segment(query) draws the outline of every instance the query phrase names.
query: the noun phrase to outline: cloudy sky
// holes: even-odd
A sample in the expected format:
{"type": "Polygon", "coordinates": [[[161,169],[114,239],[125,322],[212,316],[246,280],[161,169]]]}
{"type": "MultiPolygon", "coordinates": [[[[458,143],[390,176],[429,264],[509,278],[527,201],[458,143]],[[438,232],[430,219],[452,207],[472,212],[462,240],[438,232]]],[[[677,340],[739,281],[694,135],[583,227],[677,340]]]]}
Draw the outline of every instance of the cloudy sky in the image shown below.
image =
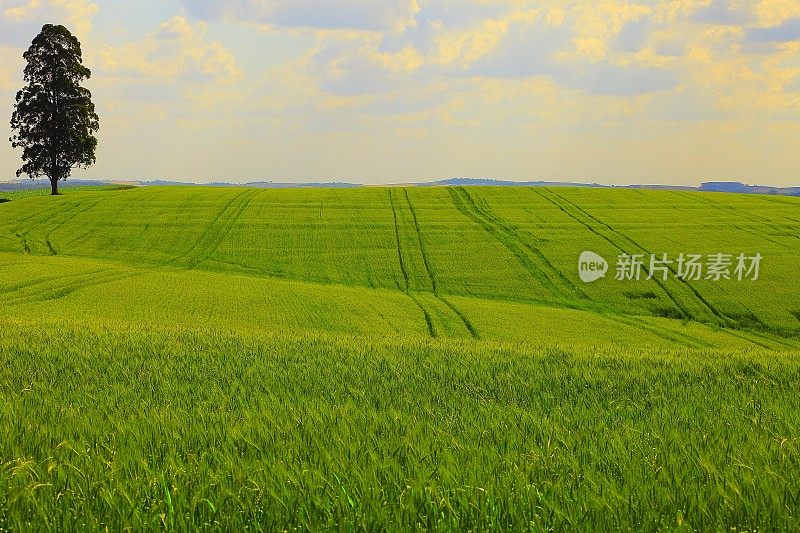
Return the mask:
{"type": "MultiPolygon", "coordinates": [[[[44,22],[65,24],[83,42],[84,62],[95,74],[89,82],[101,120],[97,166],[75,177],[122,179],[157,178],[202,181],[280,181],[343,180],[368,183],[416,181],[458,176],[635,183],[696,184],[703,180],[732,180],[779,185],[800,185],[800,0],[545,0],[141,0],[134,2],[95,0],[0,0],[0,114],[10,119],[14,94],[22,85],[23,53],[44,22]]],[[[20,156],[5,142],[0,144],[0,179],[12,178],[20,156]]]]}

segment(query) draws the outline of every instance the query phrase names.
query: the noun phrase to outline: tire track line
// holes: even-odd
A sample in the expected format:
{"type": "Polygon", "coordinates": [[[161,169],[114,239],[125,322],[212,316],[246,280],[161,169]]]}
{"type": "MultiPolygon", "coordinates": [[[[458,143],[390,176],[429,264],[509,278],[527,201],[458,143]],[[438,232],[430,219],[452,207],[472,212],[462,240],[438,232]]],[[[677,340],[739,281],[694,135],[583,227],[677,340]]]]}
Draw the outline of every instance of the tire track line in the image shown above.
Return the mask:
{"type": "Polygon", "coordinates": [[[51,255],[57,255],[52,253],[53,249],[49,239],[52,233],[62,227],[68,222],[80,214],[87,211],[99,203],[103,199],[101,198],[91,205],[83,208],[81,207],[90,199],[85,199],[74,202],[65,209],[60,211],[55,211],[56,216],[52,216],[54,213],[54,209],[46,209],[44,213],[38,212],[34,215],[22,221],[16,221],[16,223],[27,222],[34,218],[37,220],[31,225],[25,223],[26,231],[19,227],[15,227],[15,235],[23,242],[23,248],[30,254],[30,242],[36,243],[41,241],[28,239],[29,234],[41,226],[51,226],[55,223],[55,227],[51,227],[46,234],[43,242],[47,244],[50,251],[51,255]],[[44,216],[39,217],[40,214],[44,216]]]}
{"type": "Polygon", "coordinates": [[[172,265],[187,258],[204,243],[204,241],[210,238],[209,236],[218,221],[223,217],[234,202],[250,192],[246,190],[243,192],[236,195],[227,202],[210,222],[202,233],[188,250],[164,263],[165,266],[172,265]]]}
{"type": "MultiPolygon", "coordinates": [[[[82,276],[76,276],[74,281],[55,287],[43,290],[34,294],[19,296],[5,300],[3,304],[10,305],[23,305],[29,303],[58,300],[86,287],[97,286],[135,277],[144,275],[144,272],[110,272],[105,270],[82,276]]],[[[48,283],[56,280],[47,280],[46,282],[29,285],[31,287],[48,283]]]]}
{"type": "MultiPolygon", "coordinates": [[[[49,222],[52,223],[55,218],[56,222],[63,217],[68,217],[71,212],[78,210],[80,212],[89,209],[80,210],[80,206],[87,200],[83,200],[72,203],[65,210],[56,212],[56,217],[53,217],[53,210],[49,208],[38,211],[32,215],[23,219],[18,219],[13,222],[14,228],[14,235],[20,240],[24,253],[31,254],[31,242],[35,243],[40,241],[28,239],[28,235],[38,227],[49,222]],[[28,224],[31,220],[35,220],[32,224],[28,224]]],[[[44,237],[50,251],[50,255],[57,255],[52,253],[53,249],[49,241],[49,237],[53,230],[52,230],[44,237]]],[[[55,228],[62,226],[63,223],[55,228]]]]}
{"type": "Polygon", "coordinates": [[[509,243],[498,235],[499,231],[490,222],[485,220],[479,212],[471,210],[462,196],[463,192],[459,189],[448,188],[448,191],[457,210],[469,219],[477,224],[494,240],[500,244],[510,252],[517,260],[520,265],[527,271],[545,288],[551,293],[559,298],[563,296],[541,270],[535,267],[526,255],[514,245],[509,243]]]}
{"type": "Polygon", "coordinates": [[[454,305],[439,294],[439,288],[431,267],[426,247],[422,238],[419,222],[416,211],[410,199],[410,196],[407,188],[403,188],[405,199],[412,217],[416,237],[425,270],[430,281],[434,296],[448,307],[458,318],[473,338],[478,339],[480,337],[476,329],[463,312],[462,312],[454,305]]]}
{"type": "Polygon", "coordinates": [[[221,233],[214,238],[208,251],[197,259],[191,264],[190,269],[198,264],[209,259],[219,248],[224,241],[234,228],[236,224],[253,199],[260,191],[254,188],[245,198],[241,204],[240,203],[235,212],[231,217],[225,219],[221,233]]]}
{"type": "MultiPolygon", "coordinates": [[[[408,294],[410,285],[408,271],[403,257],[401,243],[397,212],[397,208],[396,206],[392,188],[388,188],[389,199],[393,214],[395,235],[396,239],[396,246],[398,257],[401,273],[404,279],[405,287],[404,291],[408,294]]],[[[398,288],[403,289],[398,283],[398,288]]]]}
{"type": "Polygon", "coordinates": [[[415,296],[411,293],[410,288],[409,276],[403,255],[401,242],[399,225],[396,206],[393,193],[390,187],[388,192],[393,215],[396,242],[396,246],[401,272],[405,283],[405,287],[398,286],[414,303],[422,313],[428,330],[429,335],[433,338],[438,338],[438,333],[435,327],[431,316],[429,312],[415,296]]]}
{"type": "Polygon", "coordinates": [[[90,271],[64,275],[50,278],[29,280],[16,283],[5,288],[0,287],[0,292],[7,293],[13,293],[25,289],[60,281],[67,280],[105,273],[108,270],[102,269],[90,271]]]}
{"type": "MultiPolygon", "coordinates": [[[[529,187],[529,189],[551,203],[570,218],[583,226],[591,232],[604,240],[621,252],[628,253],[628,251],[618,244],[608,236],[598,231],[592,226],[570,212],[562,205],[543,193],[539,188],[529,187]]],[[[686,317],[693,318],[692,313],[677,301],[676,297],[668,290],[660,280],[653,278],[653,280],[664,292],[667,296],[681,311],[686,317]]],[[[644,270],[649,276],[649,271],[645,265],[644,270]]],[[[560,198],[564,199],[555,193],[552,193],[560,198]]],[[[551,193],[548,189],[547,193],[551,193]]]]}
{"type": "Polygon", "coordinates": [[[423,261],[424,266],[428,277],[431,283],[432,290],[434,294],[438,294],[438,289],[436,280],[429,263],[427,251],[421,236],[421,233],[416,212],[411,202],[408,190],[404,188],[404,193],[408,207],[411,213],[418,244],[423,261]]]}
{"type": "MultiPolygon", "coordinates": [[[[42,203],[37,205],[42,205],[43,208],[28,216],[14,220],[14,224],[24,224],[30,228],[22,235],[26,235],[36,228],[46,224],[50,221],[54,220],[52,216],[55,211],[58,215],[57,219],[63,216],[69,216],[70,213],[80,209],[82,205],[92,200],[93,196],[85,197],[79,197],[74,199],[61,196],[55,198],[63,204],[66,204],[66,208],[62,210],[55,210],[52,205],[42,203]],[[32,225],[29,224],[32,220],[32,225]]],[[[89,209],[101,201],[104,198],[100,197],[93,205],[81,210],[78,214],[89,209]]],[[[44,199],[52,199],[53,197],[45,195],[44,199]]],[[[14,231],[21,231],[18,227],[14,231]]],[[[54,231],[59,228],[54,228],[54,231]]]]}
{"type": "MultiPolygon", "coordinates": [[[[588,296],[547,259],[546,255],[537,247],[534,246],[521,237],[520,232],[514,227],[507,224],[487,206],[486,209],[481,209],[472,198],[466,189],[462,188],[463,191],[470,203],[481,213],[500,227],[510,238],[514,239],[526,249],[530,251],[534,256],[544,267],[541,271],[546,274],[548,270],[552,276],[561,283],[561,287],[557,287],[569,298],[574,298],[576,294],[581,299],[589,300],[588,296]]],[[[542,268],[538,264],[537,268],[542,268]]]]}
{"type": "Polygon", "coordinates": [[[452,310],[461,320],[469,332],[471,336],[475,339],[480,339],[481,337],[479,333],[465,314],[452,303],[448,300],[441,294],[436,294],[436,297],[440,300],[452,310]]]}
{"type": "MultiPolygon", "coordinates": [[[[559,198],[596,223],[604,227],[613,234],[627,241],[640,251],[646,254],[652,254],[646,248],[642,246],[625,234],[617,230],[586,211],[573,202],[552,191],[545,189],[549,193],[559,198]]],[[[698,290],[685,280],[677,277],[677,272],[672,266],[668,266],[669,270],[675,274],[675,278],[684,286],[716,317],[729,325],[733,322],[731,318],[720,311],[703,296],[698,290]]],[[[687,313],[682,305],[677,302],[675,297],[658,278],[654,277],[653,280],[657,282],[673,301],[689,318],[692,318],[692,313],[687,313]]],[[[626,253],[628,253],[610,240],[609,241],[616,247],[626,253]]]]}
{"type": "Polygon", "coordinates": [[[438,338],[439,336],[437,331],[434,325],[433,320],[429,312],[417,298],[410,292],[406,293],[418,307],[421,310],[429,332],[429,335],[433,338],[438,338]]]}
{"type": "MultiPolygon", "coordinates": [[[[682,191],[669,191],[675,194],[688,198],[699,204],[709,206],[715,209],[726,213],[731,212],[739,214],[739,211],[733,206],[723,204],[712,199],[700,198],[688,192],[682,191]]],[[[754,228],[745,228],[738,225],[730,225],[740,231],[744,231],[761,238],[779,246],[790,249],[795,249],[791,245],[773,240],[774,235],[769,234],[765,231],[754,228]]],[[[775,227],[775,221],[757,214],[743,213],[752,223],[765,222],[772,229],[782,231],[786,229],[779,226],[775,227]]],[[[800,236],[790,233],[783,236],[800,240],[800,236]]]]}
{"type": "MultiPolygon", "coordinates": [[[[733,206],[724,204],[709,197],[704,197],[700,194],[695,194],[685,191],[669,191],[675,194],[690,199],[694,202],[703,205],[709,206],[716,210],[721,211],[726,213],[731,212],[738,214],[740,211],[733,206]]],[[[762,238],[776,245],[793,251],[795,247],[771,239],[771,235],[762,230],[742,228],[741,226],[731,224],[732,227],[741,231],[747,232],[756,237],[762,238]]],[[[775,330],[765,324],[752,310],[746,303],[739,303],[740,306],[745,309],[746,314],[737,316],[750,318],[754,319],[758,329],[770,331],[775,330]]],[[[747,218],[754,222],[761,221],[767,223],[770,228],[782,231],[786,229],[779,226],[775,227],[774,221],[766,217],[756,214],[744,213],[747,218]]],[[[786,236],[800,240],[800,236],[795,235],[790,233],[785,235],[786,236]]],[[[748,329],[752,335],[757,335],[756,331],[749,328],[748,329]]],[[[736,316],[729,317],[735,322],[738,320],[736,316]]],[[[785,205],[787,202],[778,202],[785,205]]],[[[723,289],[719,289],[723,292],[728,292],[723,289]]]]}
{"type": "Polygon", "coordinates": [[[634,315],[628,315],[617,314],[613,315],[605,315],[609,320],[641,330],[645,331],[670,342],[680,344],[686,347],[693,348],[712,348],[712,345],[702,340],[683,333],[672,331],[654,324],[650,324],[634,315]]]}
{"type": "Polygon", "coordinates": [[[59,253],[51,241],[52,234],[58,231],[74,220],[79,216],[97,207],[105,198],[101,197],[91,205],[76,212],[71,213],[64,221],[59,223],[58,226],[50,230],[45,237],[45,241],[51,254],[55,256],[59,253]]]}
{"type": "Polygon", "coordinates": [[[572,300],[577,296],[582,299],[589,299],[583,291],[576,287],[548,261],[542,252],[519,238],[515,232],[503,224],[501,220],[495,215],[485,212],[478,207],[467,191],[463,187],[447,189],[456,208],[466,217],[476,223],[491,237],[510,252],[517,260],[520,265],[543,287],[559,300],[572,300]],[[527,253],[527,248],[542,265],[538,265],[527,253]],[[550,277],[553,276],[566,286],[566,290],[550,277]]]}

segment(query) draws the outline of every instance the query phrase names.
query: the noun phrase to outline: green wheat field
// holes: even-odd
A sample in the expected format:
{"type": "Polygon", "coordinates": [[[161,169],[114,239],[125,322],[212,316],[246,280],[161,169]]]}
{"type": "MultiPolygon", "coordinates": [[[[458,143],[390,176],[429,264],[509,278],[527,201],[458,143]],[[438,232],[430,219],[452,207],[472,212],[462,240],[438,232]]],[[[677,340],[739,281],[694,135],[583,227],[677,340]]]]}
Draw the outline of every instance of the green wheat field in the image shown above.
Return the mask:
{"type": "Polygon", "coordinates": [[[196,187],[146,187],[130,189],[66,189],[62,197],[0,192],[0,260],[0,530],[536,530],[800,530],[800,198],[627,189],[434,187],[288,190],[196,187]],[[614,280],[614,271],[592,284],[580,282],[577,257],[589,249],[612,261],[620,254],[763,254],[759,280],[614,280]]]}

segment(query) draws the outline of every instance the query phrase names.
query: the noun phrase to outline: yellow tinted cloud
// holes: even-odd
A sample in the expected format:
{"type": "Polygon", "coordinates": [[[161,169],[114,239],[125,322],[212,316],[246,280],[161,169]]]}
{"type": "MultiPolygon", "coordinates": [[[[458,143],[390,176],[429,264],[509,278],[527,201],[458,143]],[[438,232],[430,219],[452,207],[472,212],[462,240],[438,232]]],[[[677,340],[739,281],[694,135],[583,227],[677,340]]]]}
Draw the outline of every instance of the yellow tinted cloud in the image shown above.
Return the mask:
{"type": "Polygon", "coordinates": [[[408,45],[399,52],[394,54],[384,53],[377,53],[375,57],[379,60],[383,67],[391,70],[400,71],[412,71],[417,69],[423,64],[424,59],[416,49],[412,46],[408,45]]]}
{"type": "MultiPolygon", "coordinates": [[[[628,22],[634,21],[651,14],[653,9],[648,6],[617,0],[604,0],[604,1],[581,3],[565,3],[567,7],[566,15],[559,15],[555,20],[563,22],[564,16],[572,20],[574,36],[572,42],[575,47],[571,50],[563,50],[555,56],[560,60],[579,59],[585,59],[595,63],[607,58],[609,44],[619,33],[628,22]]],[[[554,8],[562,12],[562,8],[554,8]]],[[[548,14],[548,20],[552,19],[548,14]]]]}
{"type": "Polygon", "coordinates": [[[788,20],[796,18],[800,18],[800,1],[794,0],[761,0],[758,4],[756,9],[761,25],[766,26],[777,26],[788,20]]]}
{"type": "Polygon", "coordinates": [[[179,15],[160,25],[158,29],[140,41],[129,43],[120,47],[107,46],[100,49],[97,54],[100,67],[110,71],[133,72],[162,81],[167,81],[182,76],[199,81],[207,80],[228,81],[241,77],[244,73],[238,68],[235,58],[222,44],[215,42],[208,43],[205,38],[206,26],[202,22],[194,26],[179,15]]]}
{"type": "Polygon", "coordinates": [[[509,27],[509,20],[486,20],[478,28],[465,30],[446,31],[436,37],[437,51],[436,56],[431,59],[431,63],[443,65],[451,64],[456,62],[466,66],[494,50],[509,27]]]}
{"type": "Polygon", "coordinates": [[[68,25],[73,33],[80,37],[88,35],[91,29],[93,16],[98,10],[98,6],[85,0],[50,0],[46,1],[36,0],[30,0],[29,2],[19,5],[2,9],[4,3],[0,3],[0,10],[3,18],[15,23],[32,20],[43,20],[54,23],[62,23],[68,25]]]}

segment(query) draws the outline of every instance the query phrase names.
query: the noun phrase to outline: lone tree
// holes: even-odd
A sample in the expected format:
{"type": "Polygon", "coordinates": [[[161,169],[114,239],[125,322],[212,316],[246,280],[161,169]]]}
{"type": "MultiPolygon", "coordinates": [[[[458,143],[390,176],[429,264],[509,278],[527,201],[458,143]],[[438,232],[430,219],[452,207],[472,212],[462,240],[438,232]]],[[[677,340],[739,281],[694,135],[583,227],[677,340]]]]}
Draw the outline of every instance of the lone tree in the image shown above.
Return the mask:
{"type": "Polygon", "coordinates": [[[91,77],[91,71],[83,65],[80,42],[64,26],[48,24],[44,26],[23,57],[27,62],[24,74],[25,87],[17,93],[11,123],[13,135],[10,139],[13,147],[22,147],[24,165],[15,173],[18,177],[25,173],[32,179],[46,176],[50,181],[53,196],[58,194],[58,181],[68,178],[73,168],[86,168],[95,162],[95,152],[97,141],[93,134],[99,129],[99,121],[89,90],[80,86],[80,82],[91,77]]]}

